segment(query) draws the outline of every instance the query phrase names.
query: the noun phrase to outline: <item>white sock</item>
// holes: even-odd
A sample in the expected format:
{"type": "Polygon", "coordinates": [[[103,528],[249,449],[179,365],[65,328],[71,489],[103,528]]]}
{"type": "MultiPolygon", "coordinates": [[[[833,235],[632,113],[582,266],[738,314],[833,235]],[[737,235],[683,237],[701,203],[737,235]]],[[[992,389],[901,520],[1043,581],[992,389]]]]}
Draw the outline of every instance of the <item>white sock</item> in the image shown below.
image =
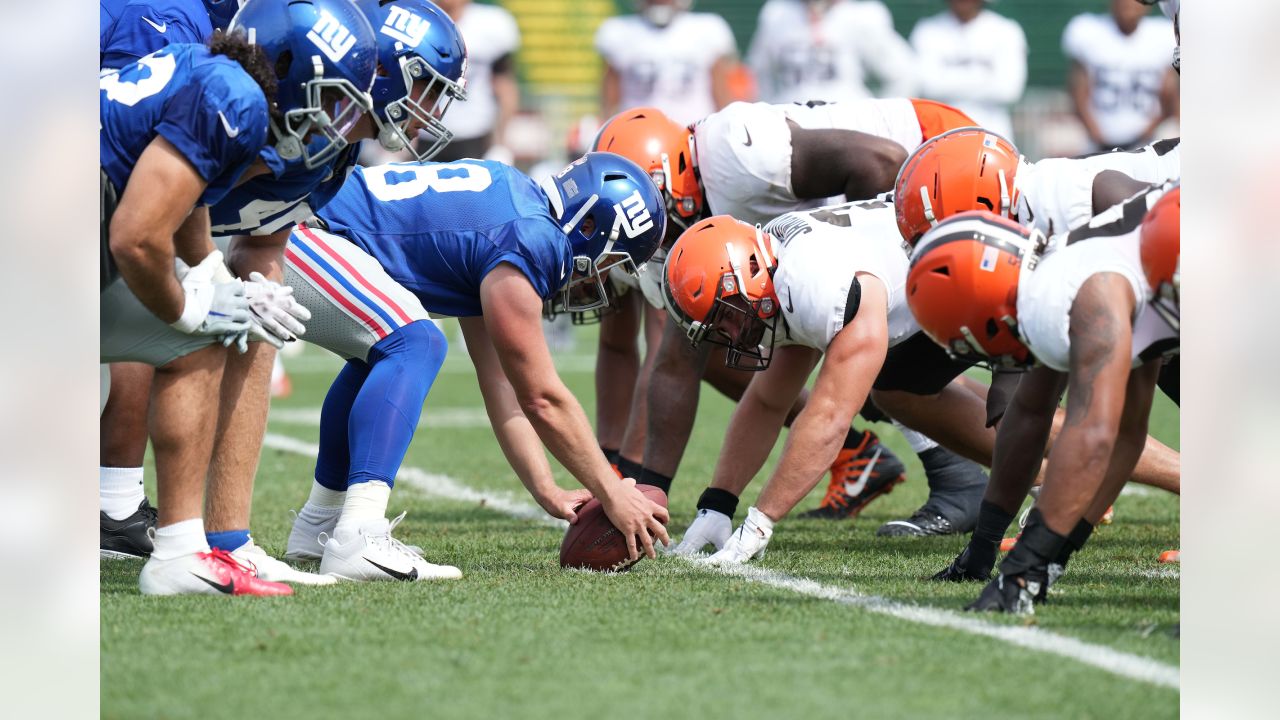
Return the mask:
{"type": "Polygon", "coordinates": [[[332,518],[340,512],[344,503],[346,492],[330,489],[313,480],[313,484],[308,499],[299,513],[300,518],[313,524],[319,524],[332,518]]]}
{"type": "Polygon", "coordinates": [[[909,443],[912,449],[917,455],[938,446],[936,442],[924,435],[902,425],[896,421],[893,422],[895,426],[909,443]]]}
{"type": "Polygon", "coordinates": [[[380,481],[370,481],[354,484],[348,488],[334,536],[342,542],[355,535],[360,527],[371,521],[385,518],[389,502],[390,486],[380,481]]]}
{"type": "Polygon", "coordinates": [[[197,517],[189,520],[181,521],[162,527],[156,527],[152,557],[160,560],[165,560],[200,552],[209,552],[210,548],[207,542],[202,518],[197,517]]]}
{"type": "Polygon", "coordinates": [[[121,468],[100,466],[100,510],[115,520],[122,520],[135,513],[145,498],[143,483],[143,467],[121,468]]]}

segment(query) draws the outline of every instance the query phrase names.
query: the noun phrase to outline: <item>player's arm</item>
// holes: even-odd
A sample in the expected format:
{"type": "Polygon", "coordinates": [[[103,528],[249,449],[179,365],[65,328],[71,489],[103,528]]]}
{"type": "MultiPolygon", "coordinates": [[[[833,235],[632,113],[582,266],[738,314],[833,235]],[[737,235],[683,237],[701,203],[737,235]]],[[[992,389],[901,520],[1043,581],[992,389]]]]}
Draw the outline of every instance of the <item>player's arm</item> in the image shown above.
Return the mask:
{"type": "Polygon", "coordinates": [[[510,121],[516,113],[519,107],[520,92],[514,64],[514,53],[508,53],[493,63],[491,82],[498,109],[498,113],[493,132],[492,143],[505,146],[506,131],[510,121]]]}
{"type": "Polygon", "coordinates": [[[289,227],[267,235],[238,235],[232,238],[229,246],[227,262],[238,277],[247,278],[252,271],[260,272],[270,280],[281,282],[284,276],[283,253],[293,228],[289,227]]]}
{"type": "Polygon", "coordinates": [[[1073,61],[1069,70],[1068,87],[1072,99],[1074,110],[1090,139],[1099,144],[1103,144],[1102,135],[1091,107],[1092,81],[1086,67],[1078,61],[1073,61]]]}
{"type": "Polygon", "coordinates": [[[843,195],[850,201],[869,198],[892,189],[899,169],[907,157],[906,149],[892,140],[856,131],[840,129],[805,129],[788,120],[792,143],[792,190],[798,199],[819,199],[843,195]]]}
{"type": "Polygon", "coordinates": [[[636,547],[642,546],[646,556],[655,557],[650,534],[667,544],[669,540],[664,525],[669,519],[666,509],[649,500],[630,483],[619,481],[598,446],[585,412],[558,376],[541,330],[542,301],[523,273],[505,262],[489,272],[481,283],[480,293],[485,325],[506,376],[511,384],[520,407],[547,448],[602,504],[611,521],[626,536],[630,557],[637,557],[636,547]]]}
{"type": "Polygon", "coordinates": [[[1070,371],[1065,421],[1049,459],[1044,486],[1038,504],[1049,529],[1064,536],[1070,532],[1092,502],[1110,464],[1123,411],[1131,361],[1131,330],[1130,317],[1135,301],[1126,279],[1116,273],[1100,273],[1087,280],[1078,293],[1069,315],[1070,371]]]}
{"type": "Polygon", "coordinates": [[[211,222],[208,207],[195,207],[175,232],[173,240],[176,255],[189,265],[194,266],[198,264],[216,249],[211,239],[211,222]]]}
{"type": "Polygon", "coordinates": [[[1129,199],[1138,193],[1152,186],[1148,183],[1136,180],[1126,174],[1113,170],[1105,170],[1095,176],[1092,187],[1092,208],[1094,216],[1129,199]]]}
{"type": "Polygon", "coordinates": [[[579,506],[590,498],[590,493],[584,489],[566,491],[556,485],[540,439],[521,409],[514,390],[504,372],[482,318],[459,318],[460,324],[469,354],[475,367],[479,385],[490,422],[503,453],[522,483],[542,508],[555,517],[572,521],[579,506]]]}
{"type": "Polygon", "coordinates": [[[184,292],[174,272],[175,234],[187,219],[206,187],[206,182],[181,152],[162,136],[157,136],[144,150],[135,166],[110,225],[109,248],[124,281],[147,309],[169,324],[179,319],[184,307],[184,292]]]}
{"type": "Polygon", "coordinates": [[[673,320],[665,324],[661,343],[658,348],[648,386],[646,438],[643,464],[646,469],[668,477],[674,477],[688,442],[697,412],[702,375],[707,363],[708,347],[692,348],[685,334],[673,320]]]}
{"type": "Polygon", "coordinates": [[[854,417],[865,402],[886,355],[888,343],[887,314],[887,294],[883,284],[876,277],[861,273],[857,276],[862,285],[861,304],[853,320],[838,333],[829,345],[807,404],[793,422],[779,463],[756,503],[757,509],[776,522],[784,517],[817,483],[835,460],[854,417]]]}
{"type": "Polygon", "coordinates": [[[783,425],[808,377],[821,355],[816,349],[799,346],[786,346],[775,349],[768,369],[755,375],[740,399],[731,418],[716,466],[712,486],[739,496],[764,464],[773,448],[783,425]]]}
{"type": "Polygon", "coordinates": [[[1038,367],[1022,375],[998,426],[992,462],[991,479],[984,499],[992,502],[1011,514],[1017,512],[1039,473],[1061,394],[1065,386],[1066,376],[1049,368],[1038,367]]]}

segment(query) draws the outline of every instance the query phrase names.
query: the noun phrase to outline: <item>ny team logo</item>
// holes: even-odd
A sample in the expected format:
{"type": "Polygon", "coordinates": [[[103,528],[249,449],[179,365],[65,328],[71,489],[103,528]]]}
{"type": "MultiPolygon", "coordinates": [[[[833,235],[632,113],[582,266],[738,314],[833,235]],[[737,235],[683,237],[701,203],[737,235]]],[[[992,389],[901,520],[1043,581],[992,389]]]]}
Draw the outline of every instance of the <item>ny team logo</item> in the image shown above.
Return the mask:
{"type": "Polygon", "coordinates": [[[390,11],[381,29],[381,33],[410,47],[420,45],[431,26],[430,21],[400,7],[391,6],[390,11]]]}
{"type": "Polygon", "coordinates": [[[320,18],[306,36],[324,55],[334,62],[338,62],[349,52],[356,42],[354,35],[335,17],[327,10],[321,9],[320,18]]]}
{"type": "Polygon", "coordinates": [[[616,220],[613,230],[615,233],[620,229],[627,238],[632,239],[649,230],[653,227],[653,220],[645,205],[638,188],[633,194],[614,207],[616,220]]]}

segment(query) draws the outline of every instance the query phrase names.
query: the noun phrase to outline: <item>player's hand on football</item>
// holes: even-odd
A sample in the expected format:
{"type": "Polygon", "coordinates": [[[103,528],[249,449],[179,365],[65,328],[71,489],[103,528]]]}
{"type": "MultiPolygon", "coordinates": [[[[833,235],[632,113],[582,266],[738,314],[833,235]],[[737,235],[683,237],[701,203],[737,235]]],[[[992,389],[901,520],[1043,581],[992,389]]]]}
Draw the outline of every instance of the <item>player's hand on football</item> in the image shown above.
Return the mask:
{"type": "Polygon", "coordinates": [[[623,535],[626,541],[629,559],[639,558],[641,552],[649,558],[656,558],[653,542],[655,538],[665,546],[671,543],[664,524],[670,520],[667,509],[648,499],[637,487],[634,479],[625,478],[619,483],[611,484],[611,489],[601,501],[604,510],[610,521],[623,535]]]}
{"type": "Polygon", "coordinates": [[[701,552],[705,546],[710,545],[717,551],[723,548],[733,531],[732,518],[718,511],[704,508],[699,510],[694,520],[684,534],[680,543],[672,550],[673,554],[689,556],[701,552]]]}
{"type": "Polygon", "coordinates": [[[189,267],[180,260],[176,261],[177,272],[184,294],[184,307],[180,317],[170,325],[176,329],[187,334],[224,337],[248,331],[250,323],[250,312],[243,283],[237,279],[231,278],[225,267],[221,251],[214,251],[195,267],[189,267]]]}
{"type": "Polygon", "coordinates": [[[255,338],[269,342],[278,348],[304,334],[306,329],[304,322],[311,319],[311,313],[293,298],[293,288],[270,280],[258,272],[251,272],[249,281],[245,283],[245,294],[254,318],[254,326],[251,330],[255,338]]]}
{"type": "Polygon", "coordinates": [[[547,497],[538,499],[539,504],[547,513],[556,518],[565,520],[572,524],[577,521],[577,511],[593,497],[588,490],[582,488],[571,490],[556,488],[556,492],[547,497]]]}

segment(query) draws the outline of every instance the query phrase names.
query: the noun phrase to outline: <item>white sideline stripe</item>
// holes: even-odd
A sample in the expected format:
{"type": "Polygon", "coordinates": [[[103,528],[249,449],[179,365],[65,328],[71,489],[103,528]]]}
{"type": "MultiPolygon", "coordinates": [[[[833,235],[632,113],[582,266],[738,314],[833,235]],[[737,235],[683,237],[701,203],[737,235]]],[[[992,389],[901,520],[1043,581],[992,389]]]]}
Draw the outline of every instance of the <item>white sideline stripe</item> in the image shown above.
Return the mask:
{"type": "MultiPolygon", "coordinates": [[[[470,407],[432,407],[428,405],[418,423],[417,428],[490,428],[491,424],[486,413],[482,408],[470,407]]],[[[307,408],[272,408],[269,414],[269,422],[310,427],[320,427],[321,408],[317,407],[307,408]]]]}
{"type": "MultiPolygon", "coordinates": [[[[1113,674],[1176,690],[1180,689],[1180,673],[1176,666],[1031,627],[990,623],[952,611],[908,604],[751,566],[717,567],[691,562],[692,566],[807,596],[830,601],[911,622],[954,630],[998,640],[1027,649],[1068,658],[1113,674]]],[[[564,528],[566,523],[549,517],[538,507],[509,497],[475,490],[447,476],[431,473],[412,467],[402,467],[396,479],[428,494],[456,500],[478,502],[501,513],[564,528]]],[[[314,458],[318,453],[318,445],[268,432],[264,442],[265,446],[314,458]]]]}

